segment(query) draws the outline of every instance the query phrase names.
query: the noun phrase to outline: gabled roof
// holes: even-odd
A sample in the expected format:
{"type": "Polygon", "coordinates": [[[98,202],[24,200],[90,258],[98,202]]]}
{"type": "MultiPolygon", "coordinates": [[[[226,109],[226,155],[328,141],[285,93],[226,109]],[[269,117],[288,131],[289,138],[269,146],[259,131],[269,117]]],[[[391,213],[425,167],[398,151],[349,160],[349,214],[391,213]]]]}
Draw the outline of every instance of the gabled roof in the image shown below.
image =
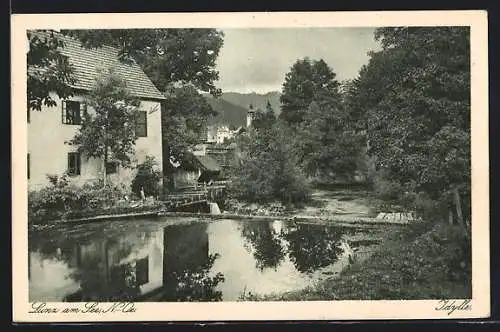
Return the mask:
{"type": "Polygon", "coordinates": [[[193,154],[192,152],[187,152],[189,153],[184,154],[180,163],[176,168],[177,169],[185,171],[195,171],[199,170],[203,171],[218,172],[222,170],[216,160],[207,155],[201,155],[201,156],[193,154]]]}
{"type": "MultiPolygon", "coordinates": [[[[158,90],[137,63],[124,63],[119,60],[118,56],[119,50],[110,46],[103,46],[99,48],[89,49],[82,47],[80,41],[58,33],[54,34],[64,42],[64,48],[60,49],[61,54],[67,56],[74,69],[74,75],[76,82],[71,86],[76,89],[80,89],[89,91],[93,89],[98,72],[98,70],[113,68],[116,74],[125,80],[129,93],[136,97],[148,99],[160,100],[164,100],[165,96],[158,90]]],[[[35,32],[39,36],[48,35],[49,32],[35,32]]]]}
{"type": "Polygon", "coordinates": [[[221,171],[221,169],[217,162],[212,158],[206,155],[202,156],[196,156],[197,159],[201,165],[203,170],[209,170],[207,171],[217,172],[221,171]]]}

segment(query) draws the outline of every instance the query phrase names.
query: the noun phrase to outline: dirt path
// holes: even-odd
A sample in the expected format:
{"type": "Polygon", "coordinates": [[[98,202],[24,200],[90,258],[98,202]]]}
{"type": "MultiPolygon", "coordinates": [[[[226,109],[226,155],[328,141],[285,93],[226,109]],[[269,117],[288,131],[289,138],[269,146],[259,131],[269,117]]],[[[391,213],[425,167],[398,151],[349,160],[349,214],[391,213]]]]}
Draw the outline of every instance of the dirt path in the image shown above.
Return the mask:
{"type": "Polygon", "coordinates": [[[375,217],[377,213],[376,212],[373,200],[368,192],[354,191],[337,191],[315,190],[312,195],[312,202],[305,207],[301,209],[296,210],[295,213],[298,216],[321,216],[342,215],[354,217],[375,217]]]}

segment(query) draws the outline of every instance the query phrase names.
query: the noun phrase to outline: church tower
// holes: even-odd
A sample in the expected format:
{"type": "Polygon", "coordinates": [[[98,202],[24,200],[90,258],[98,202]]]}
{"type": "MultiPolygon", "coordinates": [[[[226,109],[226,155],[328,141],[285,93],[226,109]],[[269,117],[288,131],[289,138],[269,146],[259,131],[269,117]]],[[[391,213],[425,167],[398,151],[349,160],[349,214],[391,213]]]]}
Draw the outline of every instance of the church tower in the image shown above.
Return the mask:
{"type": "Polygon", "coordinates": [[[250,104],[249,107],[249,109],[247,113],[247,128],[249,128],[251,126],[252,122],[254,119],[255,115],[255,111],[252,104],[250,104]]]}

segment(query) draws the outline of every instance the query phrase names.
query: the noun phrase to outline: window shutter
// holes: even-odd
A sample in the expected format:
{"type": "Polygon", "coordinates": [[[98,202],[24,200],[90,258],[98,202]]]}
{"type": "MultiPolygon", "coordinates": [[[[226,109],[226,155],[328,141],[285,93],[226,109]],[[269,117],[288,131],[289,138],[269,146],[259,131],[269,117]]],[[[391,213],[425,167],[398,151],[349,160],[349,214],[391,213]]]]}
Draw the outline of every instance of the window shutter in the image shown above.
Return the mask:
{"type": "Polygon", "coordinates": [[[65,124],[66,124],[66,101],[64,100],[61,101],[62,117],[62,123],[65,124]]]}
{"type": "Polygon", "coordinates": [[[79,175],[81,174],[81,158],[80,153],[75,153],[76,163],[76,174],[79,175]]]}
{"type": "Polygon", "coordinates": [[[87,103],[86,101],[82,101],[81,104],[81,116],[80,116],[82,120],[84,120],[87,113],[87,103]]]}
{"type": "Polygon", "coordinates": [[[80,102],[76,102],[78,103],[74,103],[73,107],[76,108],[77,106],[77,109],[73,109],[74,114],[73,115],[73,124],[81,124],[81,120],[82,116],[81,117],[82,109],[82,103],[80,102]]]}
{"type": "Polygon", "coordinates": [[[72,157],[72,153],[68,153],[67,158],[67,169],[69,174],[72,174],[73,173],[72,168],[72,161],[71,163],[72,157]]]}
{"type": "Polygon", "coordinates": [[[66,124],[66,100],[61,100],[62,119],[62,123],[66,124]]]}
{"type": "Polygon", "coordinates": [[[69,153],[68,154],[68,174],[73,175],[80,175],[81,173],[81,160],[80,153],[78,152],[71,152],[69,153]]]}
{"type": "Polygon", "coordinates": [[[146,138],[148,134],[147,127],[147,112],[142,112],[143,119],[144,135],[146,138]]]}

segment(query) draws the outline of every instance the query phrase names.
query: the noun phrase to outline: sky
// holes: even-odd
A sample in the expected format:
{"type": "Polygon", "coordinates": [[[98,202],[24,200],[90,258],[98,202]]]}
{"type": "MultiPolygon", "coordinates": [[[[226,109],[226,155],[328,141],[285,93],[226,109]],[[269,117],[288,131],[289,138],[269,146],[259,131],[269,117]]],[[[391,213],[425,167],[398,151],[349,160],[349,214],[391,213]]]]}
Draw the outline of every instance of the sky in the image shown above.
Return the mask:
{"type": "Polygon", "coordinates": [[[335,72],[339,81],[356,77],[361,67],[368,62],[367,52],[378,49],[379,45],[373,38],[373,28],[291,28],[271,29],[261,28],[259,29],[224,29],[224,44],[220,51],[217,62],[220,78],[217,85],[225,92],[258,93],[264,93],[272,91],[280,91],[286,74],[296,60],[307,56],[314,60],[323,59],[335,72]]]}

